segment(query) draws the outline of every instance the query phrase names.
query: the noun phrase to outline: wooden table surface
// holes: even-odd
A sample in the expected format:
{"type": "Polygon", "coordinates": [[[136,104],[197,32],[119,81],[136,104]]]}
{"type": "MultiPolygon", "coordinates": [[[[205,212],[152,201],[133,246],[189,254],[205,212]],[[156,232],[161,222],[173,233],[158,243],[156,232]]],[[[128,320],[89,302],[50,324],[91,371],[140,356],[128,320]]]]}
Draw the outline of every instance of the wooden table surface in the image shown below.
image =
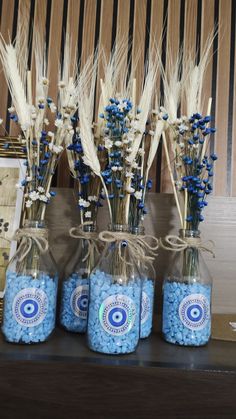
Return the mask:
{"type": "Polygon", "coordinates": [[[211,340],[207,346],[199,348],[185,348],[172,345],[163,341],[159,333],[155,332],[149,339],[141,341],[135,354],[120,356],[111,356],[98,354],[88,350],[85,336],[68,333],[60,329],[56,329],[55,333],[48,342],[38,345],[17,345],[6,343],[0,337],[0,418],[41,418],[84,419],[91,418],[162,418],[236,418],[236,343],[211,340]]]}

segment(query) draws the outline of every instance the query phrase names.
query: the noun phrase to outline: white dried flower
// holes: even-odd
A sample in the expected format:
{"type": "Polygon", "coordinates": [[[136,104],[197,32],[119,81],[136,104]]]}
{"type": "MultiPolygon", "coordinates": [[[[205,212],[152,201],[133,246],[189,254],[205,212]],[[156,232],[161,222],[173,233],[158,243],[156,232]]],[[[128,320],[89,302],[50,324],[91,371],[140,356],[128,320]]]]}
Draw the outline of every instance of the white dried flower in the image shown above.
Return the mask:
{"type": "Polygon", "coordinates": [[[27,183],[28,182],[32,181],[32,177],[31,176],[27,176],[26,179],[27,183]]]}
{"type": "Polygon", "coordinates": [[[141,200],[142,198],[142,191],[136,191],[134,194],[134,195],[137,200],[141,200]]]}
{"type": "Polygon", "coordinates": [[[47,199],[46,195],[43,194],[39,196],[39,200],[44,202],[47,203],[48,201],[48,197],[47,199]]]}
{"type": "Polygon", "coordinates": [[[57,154],[59,154],[63,151],[63,147],[58,145],[59,146],[52,144],[54,143],[49,143],[49,150],[54,153],[57,154]]]}
{"type": "Polygon", "coordinates": [[[118,141],[115,141],[114,145],[117,147],[122,147],[123,146],[122,142],[117,140],[118,141]]]}
{"type": "Polygon", "coordinates": [[[138,151],[138,153],[140,156],[144,156],[145,152],[146,151],[142,148],[141,147],[138,151]]]}
{"type": "Polygon", "coordinates": [[[91,218],[91,211],[86,211],[84,215],[85,215],[85,218],[91,218]]]}
{"type": "Polygon", "coordinates": [[[27,200],[25,204],[27,208],[30,208],[31,207],[33,202],[31,200],[27,200]]]}
{"type": "Polygon", "coordinates": [[[91,201],[97,202],[98,201],[98,197],[94,195],[95,196],[88,196],[88,201],[93,202],[91,201]]]}
{"type": "Polygon", "coordinates": [[[33,201],[35,201],[39,199],[39,193],[35,191],[33,191],[29,193],[29,198],[33,201]]]}
{"type": "Polygon", "coordinates": [[[52,138],[54,137],[54,133],[50,131],[49,130],[47,135],[52,138]]]}
{"type": "Polygon", "coordinates": [[[116,166],[112,166],[111,169],[114,173],[115,172],[118,170],[118,167],[116,166]]]}
{"type": "Polygon", "coordinates": [[[49,121],[46,117],[44,120],[44,124],[47,125],[49,125],[49,121]]]}
{"type": "Polygon", "coordinates": [[[108,138],[104,138],[105,142],[105,148],[108,149],[112,148],[113,142],[108,138]]]}
{"type": "Polygon", "coordinates": [[[135,191],[135,189],[130,186],[127,186],[126,188],[126,192],[130,194],[134,193],[135,191]]]}
{"type": "Polygon", "coordinates": [[[14,106],[8,108],[9,113],[14,113],[15,111],[15,110],[14,106]]]}
{"type": "Polygon", "coordinates": [[[38,192],[43,193],[45,192],[45,189],[42,187],[40,186],[37,188],[38,192]]]}
{"type": "Polygon", "coordinates": [[[134,173],[130,172],[126,172],[125,175],[128,179],[129,178],[133,179],[134,177],[134,173]]]}
{"type": "Polygon", "coordinates": [[[52,102],[49,106],[52,113],[55,113],[57,110],[57,108],[55,104],[53,103],[52,102]]]}
{"type": "Polygon", "coordinates": [[[61,128],[63,125],[63,120],[62,119],[58,119],[58,117],[55,121],[55,126],[59,128],[61,128]]]}
{"type": "Polygon", "coordinates": [[[138,167],[138,163],[134,161],[132,164],[132,168],[137,169],[138,167]]]}
{"type": "Polygon", "coordinates": [[[81,198],[79,200],[79,206],[86,208],[90,206],[90,202],[87,201],[81,198]]]}

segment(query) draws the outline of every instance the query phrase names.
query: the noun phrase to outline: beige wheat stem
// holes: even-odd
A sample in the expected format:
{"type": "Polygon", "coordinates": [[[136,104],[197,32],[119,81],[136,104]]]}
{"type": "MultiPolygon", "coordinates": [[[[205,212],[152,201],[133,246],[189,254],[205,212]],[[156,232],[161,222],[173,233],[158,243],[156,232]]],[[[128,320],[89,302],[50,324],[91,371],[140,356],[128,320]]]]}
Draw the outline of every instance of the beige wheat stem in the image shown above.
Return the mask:
{"type": "MultiPolygon", "coordinates": [[[[206,138],[204,143],[203,145],[201,157],[201,161],[203,159],[206,151],[209,140],[209,139],[206,138]]],[[[208,101],[207,114],[208,117],[211,113],[212,99],[212,98],[210,97],[208,101]]]]}
{"type": "Polygon", "coordinates": [[[32,84],[31,71],[27,71],[27,96],[28,102],[31,106],[32,104],[32,84]]]}
{"type": "Polygon", "coordinates": [[[186,226],[187,210],[188,194],[187,188],[185,189],[184,190],[184,199],[185,197],[184,202],[184,217],[183,224],[184,222],[183,226],[184,230],[186,230],[186,226]]]}
{"type": "Polygon", "coordinates": [[[183,219],[179,201],[177,193],[173,175],[171,167],[169,154],[167,144],[165,132],[163,131],[162,135],[163,139],[164,150],[165,152],[167,164],[168,169],[172,185],[177,208],[179,215],[182,228],[183,228],[183,219]]]}

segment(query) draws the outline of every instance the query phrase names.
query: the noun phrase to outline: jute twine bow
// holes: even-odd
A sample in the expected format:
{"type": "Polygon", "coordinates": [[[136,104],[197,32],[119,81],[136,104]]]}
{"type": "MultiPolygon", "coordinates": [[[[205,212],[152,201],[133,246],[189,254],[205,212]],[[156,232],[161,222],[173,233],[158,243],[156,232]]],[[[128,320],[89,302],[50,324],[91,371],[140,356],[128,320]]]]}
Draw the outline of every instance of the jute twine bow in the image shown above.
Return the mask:
{"type": "Polygon", "coordinates": [[[19,262],[22,262],[29,253],[31,250],[33,242],[35,243],[38,248],[40,253],[45,253],[48,249],[49,245],[48,244],[48,230],[44,228],[21,228],[23,229],[19,229],[14,233],[13,240],[20,241],[20,243],[17,250],[15,254],[16,255],[18,256],[19,262]]]}
{"type": "Polygon", "coordinates": [[[88,246],[88,250],[86,254],[82,260],[82,262],[84,262],[88,259],[90,255],[94,254],[96,252],[99,256],[100,252],[97,243],[99,240],[97,232],[91,231],[84,231],[84,226],[86,225],[91,226],[91,222],[85,222],[84,224],[80,225],[77,227],[72,227],[69,231],[70,236],[77,239],[82,239],[87,241],[88,246]]]}
{"type": "Polygon", "coordinates": [[[104,242],[109,243],[114,243],[114,242],[118,243],[118,253],[120,260],[126,264],[131,265],[133,264],[123,258],[121,250],[124,245],[128,245],[129,250],[133,258],[137,259],[145,264],[149,262],[149,263],[153,261],[157,255],[157,250],[159,246],[159,240],[153,236],[149,235],[135,235],[128,233],[124,232],[104,231],[99,234],[99,239],[104,242]],[[155,244],[148,243],[149,238],[155,244]]]}
{"type": "Polygon", "coordinates": [[[215,255],[212,249],[214,248],[214,243],[213,241],[209,241],[203,242],[200,238],[190,237],[183,237],[183,238],[173,235],[167,235],[164,239],[160,239],[160,246],[164,249],[170,251],[177,252],[182,251],[188,248],[196,248],[209,253],[214,257],[215,257],[215,255]]]}

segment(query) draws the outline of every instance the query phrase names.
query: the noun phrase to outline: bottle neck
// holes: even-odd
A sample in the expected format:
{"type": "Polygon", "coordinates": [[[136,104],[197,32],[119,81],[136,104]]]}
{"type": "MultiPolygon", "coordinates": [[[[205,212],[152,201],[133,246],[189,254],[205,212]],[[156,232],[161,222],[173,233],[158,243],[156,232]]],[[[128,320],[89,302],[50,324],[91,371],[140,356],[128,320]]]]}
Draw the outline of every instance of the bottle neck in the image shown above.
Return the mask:
{"type": "Polygon", "coordinates": [[[140,225],[142,226],[134,227],[131,228],[131,233],[134,235],[143,235],[145,234],[145,230],[144,226],[140,225]]]}
{"type": "Polygon", "coordinates": [[[117,232],[121,232],[130,233],[131,231],[131,229],[129,225],[125,224],[124,225],[122,224],[117,224],[111,223],[113,224],[109,224],[108,229],[110,231],[117,232]]]}
{"type": "Polygon", "coordinates": [[[95,224],[90,224],[92,225],[88,224],[86,224],[82,226],[83,231],[86,232],[96,232],[97,230],[97,228],[95,224]]]}
{"type": "Polygon", "coordinates": [[[41,229],[45,228],[47,227],[45,222],[43,219],[42,221],[36,220],[38,221],[34,220],[25,220],[23,227],[24,228],[41,229]]]}
{"type": "Polygon", "coordinates": [[[200,238],[200,231],[198,230],[192,230],[184,229],[180,229],[179,232],[179,237],[183,239],[186,238],[200,238]]]}

